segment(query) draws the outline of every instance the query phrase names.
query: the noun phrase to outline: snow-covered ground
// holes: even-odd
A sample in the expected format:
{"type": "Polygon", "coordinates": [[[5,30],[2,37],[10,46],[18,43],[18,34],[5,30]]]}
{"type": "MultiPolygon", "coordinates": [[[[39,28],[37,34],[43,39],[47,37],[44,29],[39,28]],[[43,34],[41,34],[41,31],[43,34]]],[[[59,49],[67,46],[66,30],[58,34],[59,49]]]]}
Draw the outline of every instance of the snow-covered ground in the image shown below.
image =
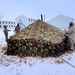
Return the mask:
{"type": "MultiPolygon", "coordinates": [[[[0,45],[2,45],[6,43],[5,38],[5,36],[3,32],[3,29],[0,29],[0,45]]],[[[9,29],[12,30],[8,32],[9,36],[8,34],[8,38],[12,35],[14,35],[15,34],[13,29],[9,29]]]]}
{"type": "MultiPolygon", "coordinates": [[[[4,54],[5,50],[2,50],[2,48],[6,43],[4,39],[5,39],[4,35],[1,29],[0,31],[0,36],[1,34],[0,41],[0,75],[75,75],[75,52],[69,53],[67,53],[61,56],[56,58],[52,57],[45,58],[37,57],[23,57],[23,58],[15,56],[9,56],[4,54]]],[[[9,32],[9,37],[15,33],[12,31],[9,32]]]]}

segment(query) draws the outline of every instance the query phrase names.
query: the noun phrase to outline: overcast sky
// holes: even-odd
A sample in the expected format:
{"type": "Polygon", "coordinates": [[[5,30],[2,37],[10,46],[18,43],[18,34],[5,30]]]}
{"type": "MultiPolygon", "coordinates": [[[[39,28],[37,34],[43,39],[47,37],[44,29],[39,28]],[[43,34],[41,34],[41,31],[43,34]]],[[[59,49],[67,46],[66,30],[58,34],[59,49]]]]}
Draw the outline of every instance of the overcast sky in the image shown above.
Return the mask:
{"type": "Polygon", "coordinates": [[[44,14],[43,15],[45,14],[45,19],[47,20],[52,18],[60,14],[62,14],[70,17],[75,18],[75,0],[0,0],[0,18],[1,16],[3,21],[4,20],[14,21],[16,17],[18,17],[20,15],[24,15],[24,16],[36,19],[40,18],[40,14],[44,14]]]}

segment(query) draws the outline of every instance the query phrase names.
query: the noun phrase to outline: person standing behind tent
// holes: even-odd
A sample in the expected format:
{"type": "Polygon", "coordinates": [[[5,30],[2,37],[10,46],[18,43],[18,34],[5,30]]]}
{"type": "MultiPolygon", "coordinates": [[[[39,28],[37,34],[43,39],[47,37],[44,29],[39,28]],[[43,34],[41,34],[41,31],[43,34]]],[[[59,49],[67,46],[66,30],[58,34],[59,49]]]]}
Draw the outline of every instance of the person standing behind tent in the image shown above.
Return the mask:
{"type": "Polygon", "coordinates": [[[6,25],[4,25],[4,30],[3,31],[5,36],[6,42],[8,38],[8,31],[12,31],[10,30],[8,30],[6,25]]]}
{"type": "Polygon", "coordinates": [[[15,28],[15,32],[18,33],[20,30],[19,22],[15,28]]]}
{"type": "Polygon", "coordinates": [[[66,33],[68,36],[70,44],[70,50],[74,50],[74,37],[75,33],[74,26],[74,22],[70,22],[69,27],[67,32],[66,30],[66,33]]]}

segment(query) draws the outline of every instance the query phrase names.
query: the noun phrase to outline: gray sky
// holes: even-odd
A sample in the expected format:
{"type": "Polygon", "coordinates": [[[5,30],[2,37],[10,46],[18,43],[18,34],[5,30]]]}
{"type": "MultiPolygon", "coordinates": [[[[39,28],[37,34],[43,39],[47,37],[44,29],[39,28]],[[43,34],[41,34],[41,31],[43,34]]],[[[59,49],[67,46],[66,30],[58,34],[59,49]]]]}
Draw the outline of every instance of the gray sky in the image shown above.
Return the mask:
{"type": "Polygon", "coordinates": [[[24,15],[24,16],[37,19],[40,18],[40,14],[41,14],[45,15],[45,19],[48,20],[60,14],[62,14],[70,17],[75,18],[75,0],[0,0],[0,15],[2,18],[2,20],[7,20],[14,21],[16,17],[18,17],[20,15],[24,15]]]}

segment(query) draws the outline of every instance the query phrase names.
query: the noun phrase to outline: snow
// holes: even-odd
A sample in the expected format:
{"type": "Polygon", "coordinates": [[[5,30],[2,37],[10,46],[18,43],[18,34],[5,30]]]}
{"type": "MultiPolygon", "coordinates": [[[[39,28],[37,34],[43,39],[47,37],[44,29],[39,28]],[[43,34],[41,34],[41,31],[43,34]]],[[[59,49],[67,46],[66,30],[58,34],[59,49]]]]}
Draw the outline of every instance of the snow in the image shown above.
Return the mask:
{"type": "MultiPolygon", "coordinates": [[[[5,50],[2,50],[2,47],[6,44],[5,40],[4,41],[5,38],[5,37],[2,32],[2,30],[0,30],[0,34],[2,35],[0,38],[0,45],[1,45],[0,48],[0,75],[75,75],[75,52],[67,53],[59,57],[54,57],[56,58],[52,57],[45,58],[37,57],[23,57],[13,56],[9,56],[3,53],[5,53],[5,50]],[[2,43],[1,41],[3,40],[4,40],[2,43]]],[[[9,37],[15,33],[12,31],[10,32],[9,33],[9,37]]]]}
{"type": "MultiPolygon", "coordinates": [[[[69,56],[66,56],[61,59],[64,59],[65,60],[75,67],[75,56],[73,54],[69,54],[69,56]]],[[[74,53],[75,55],[75,52],[74,53]]]]}
{"type": "MultiPolygon", "coordinates": [[[[5,38],[5,36],[3,32],[3,29],[1,29],[0,32],[0,45],[2,45],[6,43],[5,38]]],[[[9,36],[8,34],[8,38],[13,35],[15,34],[13,29],[9,29],[12,30],[8,32],[9,36]]]]}

